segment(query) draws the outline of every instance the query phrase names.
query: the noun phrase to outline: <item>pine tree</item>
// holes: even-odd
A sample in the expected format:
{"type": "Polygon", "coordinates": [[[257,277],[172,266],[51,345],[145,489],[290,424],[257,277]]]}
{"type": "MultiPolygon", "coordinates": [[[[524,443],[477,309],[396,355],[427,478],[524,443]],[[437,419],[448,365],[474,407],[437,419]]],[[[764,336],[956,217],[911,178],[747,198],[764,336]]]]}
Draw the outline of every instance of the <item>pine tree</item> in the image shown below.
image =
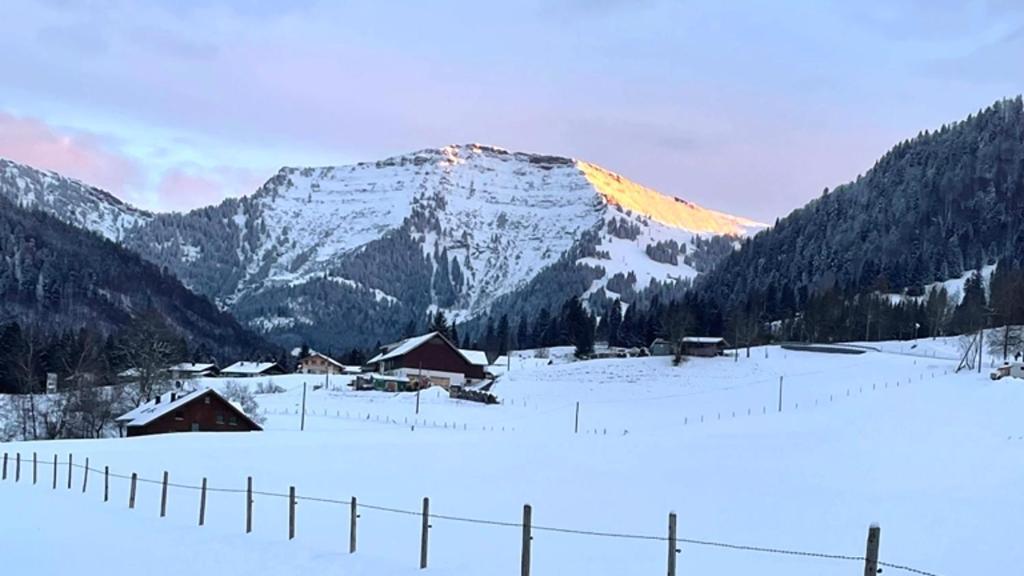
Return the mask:
{"type": "Polygon", "coordinates": [[[530,339],[530,335],[527,317],[524,313],[520,318],[518,324],[516,339],[514,345],[515,349],[521,350],[525,349],[529,349],[533,347],[530,339]]]}
{"type": "Polygon", "coordinates": [[[496,334],[496,348],[495,348],[499,355],[507,354],[509,350],[510,340],[510,327],[507,315],[502,315],[499,322],[496,334]]]}

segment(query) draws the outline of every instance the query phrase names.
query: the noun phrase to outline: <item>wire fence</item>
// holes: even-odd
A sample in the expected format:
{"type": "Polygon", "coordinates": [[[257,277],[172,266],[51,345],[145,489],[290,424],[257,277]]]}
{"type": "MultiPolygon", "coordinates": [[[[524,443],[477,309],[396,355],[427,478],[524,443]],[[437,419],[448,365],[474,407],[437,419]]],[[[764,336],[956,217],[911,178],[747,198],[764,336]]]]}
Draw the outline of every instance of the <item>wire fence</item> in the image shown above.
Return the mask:
{"type": "Polygon", "coordinates": [[[877,541],[872,553],[870,530],[867,555],[844,555],[715,541],[677,536],[675,529],[675,513],[669,513],[669,534],[643,534],[624,532],[612,532],[532,524],[532,506],[524,505],[522,522],[508,521],[444,514],[429,511],[429,499],[425,497],[423,510],[413,510],[364,502],[352,497],[346,499],[299,495],[292,486],[288,493],[252,490],[252,477],[247,477],[247,488],[231,488],[208,486],[205,477],[199,486],[169,481],[166,470],[162,479],[146,478],[135,473],[127,474],[110,470],[109,466],[99,467],[90,464],[87,457],[84,464],[70,453],[64,461],[54,454],[52,460],[40,460],[37,453],[33,453],[30,461],[19,453],[12,455],[4,452],[2,464],[2,483],[28,483],[28,467],[31,466],[31,484],[39,484],[39,469],[52,473],[52,486],[55,491],[59,484],[73,490],[74,470],[81,470],[81,492],[86,493],[90,476],[103,478],[104,502],[110,501],[109,477],[130,481],[129,508],[135,508],[136,482],[162,487],[161,517],[166,510],[168,488],[201,493],[200,526],[204,522],[206,493],[245,494],[247,502],[247,526],[251,528],[253,496],[259,496],[286,499],[289,503],[289,538],[295,538],[295,505],[299,502],[312,502],[349,508],[350,514],[350,553],[357,552],[355,535],[360,511],[373,511],[422,518],[421,569],[426,567],[428,530],[433,528],[430,521],[442,521],[523,530],[522,574],[528,576],[530,572],[530,550],[534,533],[554,533],[602,539],[660,542],[669,546],[669,576],[675,576],[675,555],[679,553],[678,545],[688,545],[732,551],[864,564],[866,568],[883,567],[920,576],[940,576],[936,573],[905,565],[880,561],[877,555],[877,541]],[[60,470],[65,470],[66,482],[59,482],[60,470]]]}
{"type": "MultiPolygon", "coordinates": [[[[487,423],[468,423],[416,415],[408,416],[374,413],[369,411],[332,409],[321,407],[306,407],[305,417],[321,418],[411,428],[459,431],[512,433],[530,429],[529,423],[523,420],[563,410],[568,420],[565,430],[584,435],[617,436],[638,433],[634,427],[623,427],[621,421],[614,424],[581,425],[578,418],[573,426],[571,415],[574,407],[584,409],[584,416],[588,407],[686,398],[709,393],[705,391],[688,391],[674,394],[635,398],[589,400],[564,403],[555,407],[511,418],[489,419],[487,423]]],[[[640,433],[663,433],[667,428],[675,429],[746,417],[763,416],[822,407],[873,392],[901,389],[924,380],[953,374],[952,368],[931,368],[922,370],[915,375],[864,384],[834,388],[826,394],[822,391],[811,396],[798,393],[799,401],[787,399],[790,394],[784,391],[786,381],[781,377],[767,378],[714,390],[714,392],[759,384],[778,385],[778,399],[770,404],[763,402],[760,408],[746,404],[738,406],[721,406],[716,409],[690,413],[680,413],[672,423],[653,427],[641,426],[640,433]]],[[[263,414],[271,416],[302,416],[302,407],[264,409],[263,414]]],[[[790,374],[789,377],[814,374],[819,372],[790,374]]]]}

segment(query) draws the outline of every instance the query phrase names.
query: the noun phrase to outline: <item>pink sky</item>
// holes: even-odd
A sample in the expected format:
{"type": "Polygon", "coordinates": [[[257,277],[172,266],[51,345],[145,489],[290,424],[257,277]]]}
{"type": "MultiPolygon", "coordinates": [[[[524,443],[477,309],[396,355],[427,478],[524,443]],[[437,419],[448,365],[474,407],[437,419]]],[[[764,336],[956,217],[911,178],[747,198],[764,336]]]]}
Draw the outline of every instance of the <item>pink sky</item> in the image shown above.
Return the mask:
{"type": "Polygon", "coordinates": [[[712,208],[769,222],[864,171],[895,143],[1024,91],[1024,76],[1014,73],[1024,59],[1024,6],[1013,1],[979,1],[938,10],[923,0],[852,3],[838,0],[755,3],[560,0],[487,3],[453,0],[396,3],[244,2],[239,0],[76,3],[56,1],[11,0],[4,5],[5,18],[19,23],[0,34],[0,65],[5,72],[0,98],[0,156],[66,173],[149,209],[182,210],[249,193],[283,166],[338,165],[451,144],[474,142],[588,160],[654,189],[712,208]]]}

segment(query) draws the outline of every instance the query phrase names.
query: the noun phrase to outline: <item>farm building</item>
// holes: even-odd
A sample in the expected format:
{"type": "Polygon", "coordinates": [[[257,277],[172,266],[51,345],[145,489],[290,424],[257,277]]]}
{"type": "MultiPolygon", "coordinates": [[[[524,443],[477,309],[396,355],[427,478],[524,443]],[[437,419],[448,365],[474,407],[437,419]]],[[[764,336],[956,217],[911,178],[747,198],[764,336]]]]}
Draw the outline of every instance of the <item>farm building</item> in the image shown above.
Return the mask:
{"type": "Polygon", "coordinates": [[[383,347],[379,354],[368,361],[366,367],[370,371],[383,375],[401,377],[422,378],[433,384],[447,388],[452,385],[463,386],[484,380],[486,376],[484,368],[479,362],[484,361],[475,354],[466,355],[441,334],[435,331],[427,334],[406,339],[383,347]]]}
{"type": "Polygon", "coordinates": [[[238,407],[210,387],[196,391],[174,391],[163,394],[137,407],[131,411],[116,419],[124,435],[129,437],[176,432],[220,432],[259,431],[263,429],[238,407]]]}
{"type": "Polygon", "coordinates": [[[671,356],[675,354],[676,345],[671,341],[661,338],[656,338],[650,345],[648,349],[651,356],[671,356]]]}
{"type": "Polygon", "coordinates": [[[219,375],[226,377],[237,377],[241,378],[250,377],[278,375],[284,374],[284,370],[276,363],[272,362],[259,362],[241,361],[224,368],[219,375]]]}
{"type": "Polygon", "coordinates": [[[320,375],[329,374],[344,374],[346,368],[343,364],[324,354],[317,352],[309,352],[311,353],[298,361],[297,373],[308,374],[316,374],[320,375]]]}
{"type": "Polygon", "coordinates": [[[684,337],[681,342],[681,354],[690,356],[712,357],[722,355],[728,343],[724,338],[718,337],[684,337]]]}
{"type": "Polygon", "coordinates": [[[170,378],[175,379],[190,379],[214,376],[218,375],[218,369],[216,365],[211,363],[202,363],[186,362],[174,365],[167,369],[170,378]]]}

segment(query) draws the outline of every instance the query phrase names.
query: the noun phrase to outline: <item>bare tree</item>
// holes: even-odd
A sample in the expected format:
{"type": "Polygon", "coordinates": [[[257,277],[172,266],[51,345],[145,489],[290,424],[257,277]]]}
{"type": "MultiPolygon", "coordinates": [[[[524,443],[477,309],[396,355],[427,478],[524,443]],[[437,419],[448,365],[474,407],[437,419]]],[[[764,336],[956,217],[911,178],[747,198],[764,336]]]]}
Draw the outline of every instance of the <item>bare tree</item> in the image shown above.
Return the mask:
{"type": "Polygon", "coordinates": [[[128,367],[131,372],[132,385],[127,392],[129,400],[136,406],[147,400],[167,391],[171,386],[167,369],[178,357],[173,334],[160,316],[155,313],[147,313],[136,318],[126,336],[118,342],[117,351],[121,359],[121,364],[128,367]]]}

